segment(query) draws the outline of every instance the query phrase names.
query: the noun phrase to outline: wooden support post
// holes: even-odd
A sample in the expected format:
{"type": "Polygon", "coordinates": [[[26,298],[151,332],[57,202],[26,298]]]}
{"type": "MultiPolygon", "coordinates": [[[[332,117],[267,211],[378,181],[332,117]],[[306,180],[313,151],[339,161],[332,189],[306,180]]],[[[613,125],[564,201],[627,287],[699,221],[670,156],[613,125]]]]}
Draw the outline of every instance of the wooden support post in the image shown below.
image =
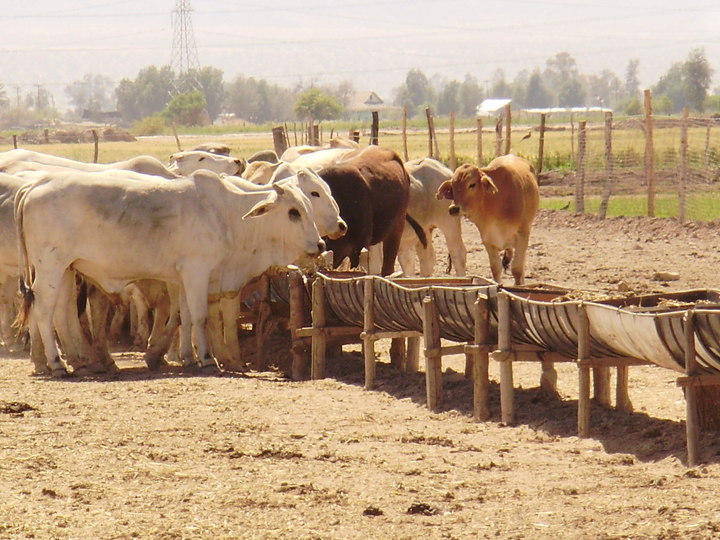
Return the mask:
{"type": "Polygon", "coordinates": [[[370,145],[379,145],[379,115],[378,111],[371,111],[372,119],[371,134],[370,141],[370,145]]]}
{"type": "Polygon", "coordinates": [[[407,348],[405,338],[391,338],[391,344],[389,353],[391,366],[399,370],[403,371],[405,368],[407,356],[407,348]]]}
{"type": "Polygon", "coordinates": [[[307,308],[305,300],[305,291],[302,274],[299,270],[293,270],[289,275],[289,296],[290,308],[289,323],[291,335],[292,373],[292,380],[304,380],[307,376],[308,358],[305,345],[304,340],[297,335],[297,330],[306,326],[308,322],[307,317],[307,308]]]}
{"type": "Polygon", "coordinates": [[[584,195],[585,179],[585,163],[586,141],[586,121],[579,121],[578,144],[578,159],[576,180],[575,193],[575,211],[581,213],[585,213],[585,199],[584,195]]]}
{"type": "Polygon", "coordinates": [[[49,135],[49,131],[46,127],[43,131],[43,140],[45,144],[49,144],[50,142],[49,135]]]}
{"type": "Polygon", "coordinates": [[[629,413],[633,411],[633,408],[628,389],[629,387],[629,366],[618,366],[617,369],[616,394],[616,409],[620,411],[629,413]]]}
{"type": "Polygon", "coordinates": [[[416,373],[419,368],[420,337],[411,337],[407,339],[407,358],[405,366],[405,371],[408,373],[416,373]]]}
{"type": "Polygon", "coordinates": [[[511,150],[511,130],[512,118],[511,105],[509,102],[505,107],[505,143],[504,154],[510,154],[511,150]]]}
{"type": "Polygon", "coordinates": [[[441,342],[440,339],[440,331],[437,316],[435,302],[434,298],[430,294],[423,299],[423,332],[425,344],[426,397],[427,407],[431,410],[436,411],[441,405],[443,400],[442,379],[442,357],[440,351],[441,342]]]}
{"type": "Polygon", "coordinates": [[[501,117],[497,121],[495,131],[495,157],[499,157],[502,152],[502,129],[503,121],[501,117]]]}
{"type": "Polygon", "coordinates": [[[574,113],[570,112],[570,123],[571,131],[570,129],[571,137],[571,168],[576,165],[575,142],[575,132],[574,113]]]}
{"type": "Polygon", "coordinates": [[[274,149],[277,156],[282,156],[282,155],[288,147],[288,144],[286,132],[283,126],[277,126],[272,128],[272,133],[274,149]]]}
{"type": "MultiPolygon", "coordinates": [[[[512,355],[508,355],[508,357],[500,363],[501,421],[508,425],[513,424],[515,419],[514,410],[514,389],[513,374],[512,355]]],[[[510,299],[507,293],[502,291],[498,293],[498,349],[503,352],[512,352],[512,336],[510,310],[510,299]]]]}
{"type": "Polygon", "coordinates": [[[325,360],[327,340],[323,332],[326,325],[326,314],[324,282],[323,278],[318,278],[313,282],[312,289],[312,299],[311,303],[312,327],[315,333],[312,335],[311,354],[311,380],[320,379],[325,377],[325,360]]]}
{"type": "Polygon", "coordinates": [[[425,109],[428,125],[429,147],[429,157],[439,159],[439,149],[436,135],[433,115],[430,107],[426,107],[425,109]]]}
{"type": "Polygon", "coordinates": [[[539,175],[542,171],[543,167],[544,151],[545,138],[546,124],[546,113],[541,113],[540,120],[539,136],[538,157],[536,169],[539,175]]]}
{"type": "Polygon", "coordinates": [[[265,371],[268,367],[264,352],[264,344],[267,324],[272,311],[270,305],[270,277],[265,273],[260,277],[260,289],[261,297],[258,303],[258,318],[254,326],[255,330],[256,353],[254,363],[254,369],[257,371],[265,371]]]}
{"type": "Polygon", "coordinates": [[[610,380],[610,368],[606,366],[592,368],[593,378],[593,393],[595,401],[600,405],[610,407],[611,403],[610,380]]]}
{"type": "Polygon", "coordinates": [[[482,133],[483,125],[482,118],[477,117],[476,121],[477,129],[477,166],[482,168],[483,164],[483,156],[482,133]]]}
{"type": "Polygon", "coordinates": [[[602,220],[606,218],[609,202],[614,186],[613,172],[614,166],[614,161],[612,151],[612,112],[605,112],[604,137],[605,135],[605,172],[606,176],[605,181],[604,190],[599,209],[599,216],[602,220]]]}
{"type": "Polygon", "coordinates": [[[490,419],[489,402],[489,347],[490,343],[489,312],[486,298],[479,294],[473,306],[474,324],[474,345],[481,346],[475,349],[472,353],[473,409],[473,416],[475,421],[484,421],[490,419]]]}
{"type": "Polygon", "coordinates": [[[174,123],[171,125],[174,136],[178,150],[178,151],[182,151],[183,150],[181,144],[177,131],[175,124],[174,123]]]}
{"type": "Polygon", "coordinates": [[[16,149],[18,148],[17,143],[17,134],[13,134],[12,137],[13,141],[13,145],[14,149],[16,149]]]}
{"type": "Polygon", "coordinates": [[[91,130],[94,146],[93,159],[93,163],[98,163],[99,151],[99,139],[97,131],[94,129],[91,130]]]}
{"type": "Polygon", "coordinates": [[[579,308],[578,351],[578,375],[579,379],[578,392],[578,436],[584,438],[589,436],[590,426],[590,368],[586,362],[589,356],[589,322],[585,307],[582,303],[579,308]]]}
{"type": "Polygon", "coordinates": [[[403,107],[402,128],[402,132],[403,150],[404,162],[409,160],[408,148],[407,133],[407,120],[408,114],[407,107],[403,107]]]}
{"type": "Polygon", "coordinates": [[[680,153],[680,173],[678,191],[679,189],[678,198],[679,196],[678,207],[678,219],[680,223],[684,223],[686,218],[686,193],[688,153],[688,123],[689,111],[688,107],[684,107],[682,113],[681,130],[680,153]]]}
{"type": "Polygon", "coordinates": [[[450,116],[449,139],[450,152],[449,163],[450,161],[449,167],[453,172],[457,166],[457,159],[455,151],[455,113],[451,111],[450,116]]]}
{"type": "MultiPolygon", "coordinates": [[[[698,392],[698,388],[693,385],[688,385],[684,387],[685,392],[686,408],[686,431],[687,455],[688,466],[693,467],[699,463],[699,438],[700,432],[697,402],[698,392]]],[[[695,346],[695,325],[694,310],[689,310],[685,313],[684,320],[684,336],[685,370],[687,378],[694,376],[698,373],[695,346]]]]}
{"type": "Polygon", "coordinates": [[[364,283],[364,321],[362,338],[363,342],[364,365],[365,371],[365,390],[371,390],[375,384],[376,369],[375,352],[374,346],[375,338],[373,334],[375,329],[374,316],[374,288],[375,282],[373,277],[367,276],[364,283]]]}
{"type": "Polygon", "coordinates": [[[647,88],[644,93],[645,129],[646,142],[645,149],[645,170],[647,186],[647,211],[649,217],[655,217],[655,201],[654,182],[655,178],[654,169],[654,154],[653,131],[653,116],[651,91],[647,88]]]}

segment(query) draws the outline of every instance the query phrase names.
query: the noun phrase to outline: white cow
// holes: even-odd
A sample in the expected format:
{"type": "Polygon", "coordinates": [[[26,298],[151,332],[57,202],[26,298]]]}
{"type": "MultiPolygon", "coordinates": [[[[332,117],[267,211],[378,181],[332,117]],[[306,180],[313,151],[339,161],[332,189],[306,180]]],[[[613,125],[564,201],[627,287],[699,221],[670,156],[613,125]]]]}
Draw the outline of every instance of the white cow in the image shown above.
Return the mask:
{"type": "Polygon", "coordinates": [[[127,160],[111,163],[88,163],[23,149],[15,149],[0,153],[0,172],[12,174],[22,171],[35,170],[56,170],[69,169],[90,172],[102,172],[113,169],[132,171],[144,174],[164,177],[168,179],[175,178],[177,175],[169,170],[162,162],[151,156],[144,155],[131,158],[127,160]]]}
{"type": "Polygon", "coordinates": [[[169,169],[181,176],[186,176],[200,169],[206,169],[218,174],[239,175],[244,171],[246,164],[244,159],[197,150],[177,152],[171,155],[169,169]]]}
{"type": "Polygon", "coordinates": [[[352,150],[347,148],[332,148],[328,149],[323,149],[301,155],[292,161],[283,163],[279,166],[273,174],[271,181],[276,181],[291,176],[302,168],[308,168],[317,172],[336,163],[352,150]]]}
{"type": "Polygon", "coordinates": [[[457,276],[465,276],[467,253],[461,234],[461,218],[457,215],[450,215],[448,210],[451,201],[437,199],[435,195],[439,186],[453,175],[452,171],[440,162],[430,158],[422,158],[409,161],[404,165],[411,178],[409,207],[408,211],[423,229],[428,240],[427,247],[423,247],[413,229],[406,223],[398,254],[398,261],[405,275],[415,275],[415,261],[414,252],[416,252],[420,263],[420,275],[429,276],[433,274],[435,262],[435,254],[432,242],[432,231],[436,228],[440,229],[445,237],[452,265],[457,276]]]}
{"type": "Polygon", "coordinates": [[[111,177],[98,181],[97,176],[78,173],[51,173],[46,179],[23,187],[16,196],[15,211],[24,282],[28,285],[22,314],[37,326],[51,373],[56,376],[67,374],[67,367],[61,359],[54,339],[53,316],[62,284],[74,268],[109,293],[119,293],[128,283],[141,279],[157,279],[180,288],[181,319],[192,331],[192,341],[200,366],[217,369],[217,363],[208,350],[205,332],[208,294],[239,290],[250,279],[274,265],[286,265],[305,253],[317,256],[325,247],[311,218],[309,200],[293,186],[275,186],[273,193],[246,193],[209,171],[199,171],[188,177],[173,182],[129,180],[111,177]]]}

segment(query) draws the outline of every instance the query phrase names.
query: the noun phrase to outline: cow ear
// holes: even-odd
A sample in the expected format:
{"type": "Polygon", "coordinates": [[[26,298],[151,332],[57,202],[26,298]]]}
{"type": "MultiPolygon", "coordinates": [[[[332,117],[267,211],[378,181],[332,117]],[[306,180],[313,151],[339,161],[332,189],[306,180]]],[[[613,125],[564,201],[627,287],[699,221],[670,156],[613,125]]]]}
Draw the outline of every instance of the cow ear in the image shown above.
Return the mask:
{"type": "Polygon", "coordinates": [[[278,195],[283,195],[285,192],[284,188],[279,185],[279,184],[275,182],[271,184],[274,190],[277,194],[278,195]]]}
{"type": "Polygon", "coordinates": [[[277,206],[278,202],[277,201],[279,193],[275,192],[270,192],[270,194],[263,200],[254,205],[241,219],[245,219],[262,216],[263,215],[270,211],[273,207],[277,206]]]}
{"type": "Polygon", "coordinates": [[[499,191],[496,185],[493,181],[492,178],[483,172],[480,173],[480,179],[481,185],[485,187],[486,190],[492,194],[496,194],[499,191]]]}
{"type": "Polygon", "coordinates": [[[436,199],[440,200],[441,199],[448,199],[453,200],[453,193],[452,184],[451,180],[446,180],[440,185],[436,194],[436,199]]]}

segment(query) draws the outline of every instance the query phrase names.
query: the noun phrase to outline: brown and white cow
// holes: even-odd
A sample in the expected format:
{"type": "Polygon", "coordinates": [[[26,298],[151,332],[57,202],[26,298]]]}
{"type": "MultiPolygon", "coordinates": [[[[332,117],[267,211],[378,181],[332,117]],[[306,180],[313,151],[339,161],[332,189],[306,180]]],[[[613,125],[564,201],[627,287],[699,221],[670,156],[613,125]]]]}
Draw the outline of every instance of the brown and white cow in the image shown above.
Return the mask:
{"type": "Polygon", "coordinates": [[[493,280],[500,282],[503,268],[509,265],[516,285],[523,284],[526,253],[533,221],[539,207],[539,192],[535,170],[528,161],[515,155],[505,155],[494,159],[483,169],[471,164],[464,164],[457,168],[452,178],[444,182],[438,189],[436,197],[454,200],[449,212],[458,212],[468,217],[477,227],[488,254],[493,280]]]}

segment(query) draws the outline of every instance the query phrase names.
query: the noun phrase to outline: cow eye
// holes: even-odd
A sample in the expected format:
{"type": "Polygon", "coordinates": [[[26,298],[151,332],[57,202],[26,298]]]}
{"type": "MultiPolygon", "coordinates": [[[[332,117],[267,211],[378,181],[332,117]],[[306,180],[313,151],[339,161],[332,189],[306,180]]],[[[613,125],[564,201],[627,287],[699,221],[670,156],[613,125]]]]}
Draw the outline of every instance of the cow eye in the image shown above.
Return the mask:
{"type": "Polygon", "coordinates": [[[198,161],[202,161],[206,158],[204,156],[201,156],[198,161]]]}
{"type": "Polygon", "coordinates": [[[298,209],[294,208],[293,208],[289,210],[288,214],[291,221],[296,221],[300,220],[301,215],[298,209]]]}
{"type": "Polygon", "coordinates": [[[473,184],[469,184],[468,187],[469,189],[474,188],[476,187],[476,183],[471,183],[473,184]]]}
{"type": "Polygon", "coordinates": [[[312,193],[311,191],[311,196],[316,197],[320,197],[319,193],[317,191],[313,191],[312,193]]]}

